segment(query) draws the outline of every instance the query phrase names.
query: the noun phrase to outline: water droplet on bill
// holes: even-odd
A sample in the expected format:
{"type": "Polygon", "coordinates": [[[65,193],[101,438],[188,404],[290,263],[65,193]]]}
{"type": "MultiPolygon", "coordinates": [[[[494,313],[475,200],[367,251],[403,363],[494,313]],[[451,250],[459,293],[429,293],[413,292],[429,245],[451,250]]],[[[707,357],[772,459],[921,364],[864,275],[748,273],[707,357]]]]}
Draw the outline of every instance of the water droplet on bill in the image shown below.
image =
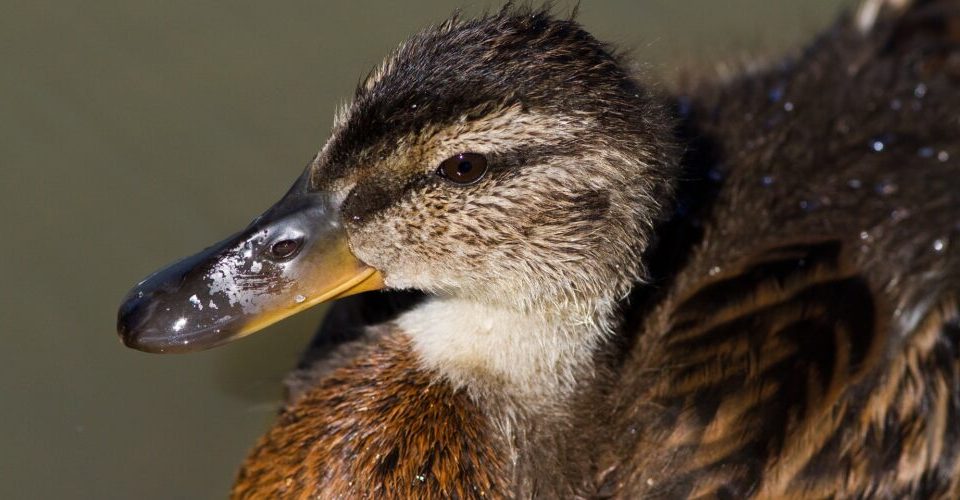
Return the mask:
{"type": "Polygon", "coordinates": [[[182,317],[178,319],[173,323],[172,328],[175,332],[179,332],[180,331],[185,327],[187,322],[187,318],[183,317],[182,317]]]}

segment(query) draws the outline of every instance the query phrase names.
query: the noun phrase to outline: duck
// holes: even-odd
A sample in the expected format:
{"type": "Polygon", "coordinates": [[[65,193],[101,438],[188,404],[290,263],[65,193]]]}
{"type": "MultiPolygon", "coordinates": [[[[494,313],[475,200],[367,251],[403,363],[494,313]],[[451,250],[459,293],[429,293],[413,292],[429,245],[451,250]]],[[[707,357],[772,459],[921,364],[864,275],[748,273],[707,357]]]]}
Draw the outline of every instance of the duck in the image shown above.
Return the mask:
{"type": "Polygon", "coordinates": [[[868,0],[818,35],[805,49],[779,61],[696,77],[671,89],[631,70],[626,56],[590,35],[573,17],[515,4],[475,18],[455,17],[415,34],[369,74],[336,117],[330,138],[281,200],[235,235],[148,277],[133,288],[120,307],[117,329],[124,345],[147,352],[174,353],[206,349],[237,339],[314,305],[337,300],[288,384],[288,402],[243,463],[231,493],[238,498],[960,498],[960,77],[960,2],[953,0],[868,0]]]}

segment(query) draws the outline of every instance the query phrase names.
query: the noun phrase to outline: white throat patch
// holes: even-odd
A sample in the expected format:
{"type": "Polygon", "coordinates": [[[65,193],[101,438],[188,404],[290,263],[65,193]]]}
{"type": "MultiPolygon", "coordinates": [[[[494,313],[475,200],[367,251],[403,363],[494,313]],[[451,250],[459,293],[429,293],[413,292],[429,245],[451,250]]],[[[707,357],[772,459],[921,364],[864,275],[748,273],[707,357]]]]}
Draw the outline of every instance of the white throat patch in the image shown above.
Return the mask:
{"type": "Polygon", "coordinates": [[[415,351],[426,368],[435,370],[456,386],[480,392],[506,393],[531,403],[556,401],[572,391],[580,377],[591,375],[589,369],[593,351],[603,336],[603,330],[591,321],[552,321],[541,316],[500,308],[462,299],[444,297],[434,299],[404,314],[396,320],[397,325],[412,338],[415,351]]]}

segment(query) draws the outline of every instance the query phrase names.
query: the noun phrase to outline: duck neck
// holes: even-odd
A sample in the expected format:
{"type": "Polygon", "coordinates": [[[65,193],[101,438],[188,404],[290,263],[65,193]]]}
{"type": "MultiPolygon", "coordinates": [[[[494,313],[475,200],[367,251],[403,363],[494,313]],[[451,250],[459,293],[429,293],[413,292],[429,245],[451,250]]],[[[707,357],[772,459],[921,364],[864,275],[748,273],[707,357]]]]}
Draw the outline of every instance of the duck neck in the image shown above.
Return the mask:
{"type": "Polygon", "coordinates": [[[562,312],[532,312],[455,297],[435,297],[397,319],[397,325],[411,337],[414,351],[424,368],[440,375],[457,388],[465,389],[479,402],[490,401],[507,411],[521,413],[526,410],[538,413],[548,409],[559,410],[579,386],[593,377],[593,358],[598,348],[612,331],[613,321],[612,307],[595,304],[587,304],[562,312]]]}

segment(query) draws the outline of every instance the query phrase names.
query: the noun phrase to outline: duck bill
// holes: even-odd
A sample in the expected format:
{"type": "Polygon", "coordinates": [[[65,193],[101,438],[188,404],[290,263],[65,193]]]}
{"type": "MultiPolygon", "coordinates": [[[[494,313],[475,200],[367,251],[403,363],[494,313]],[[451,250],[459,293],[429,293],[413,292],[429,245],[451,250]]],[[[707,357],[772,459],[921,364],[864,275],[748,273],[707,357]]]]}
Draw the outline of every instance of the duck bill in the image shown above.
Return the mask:
{"type": "Polygon", "coordinates": [[[283,199],[258,218],[245,230],[193,256],[184,259],[148,277],[129,292],[120,308],[118,316],[118,332],[125,345],[142,351],[162,353],[199,351],[213,347],[247,335],[317,304],[358,293],[383,288],[382,277],[378,271],[360,262],[349,250],[346,233],[340,222],[339,210],[324,193],[309,193],[303,176],[283,199]]]}

